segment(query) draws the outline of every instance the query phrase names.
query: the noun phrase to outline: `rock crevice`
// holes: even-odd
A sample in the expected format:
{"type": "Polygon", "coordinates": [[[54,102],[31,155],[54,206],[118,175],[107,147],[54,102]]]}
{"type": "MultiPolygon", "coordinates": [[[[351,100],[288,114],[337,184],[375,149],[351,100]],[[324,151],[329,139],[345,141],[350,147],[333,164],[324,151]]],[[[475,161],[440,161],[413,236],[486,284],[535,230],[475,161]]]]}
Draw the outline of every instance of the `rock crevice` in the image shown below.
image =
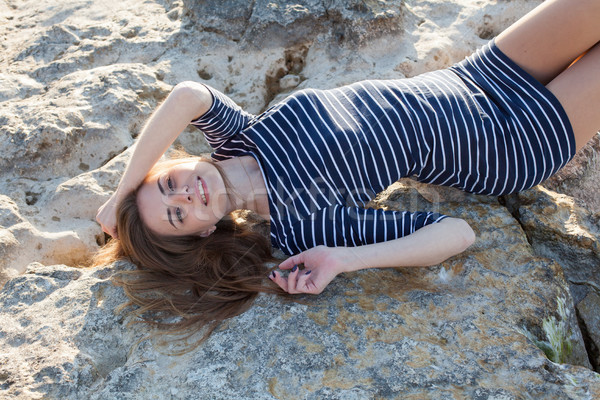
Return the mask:
{"type": "Polygon", "coordinates": [[[577,200],[569,196],[550,191],[541,186],[525,192],[504,198],[502,202],[521,226],[533,251],[538,255],[553,260],[561,266],[569,286],[577,313],[577,321],[582,332],[590,363],[595,372],[600,372],[599,367],[598,348],[600,344],[599,337],[589,334],[600,330],[600,320],[597,316],[600,294],[600,227],[598,216],[579,205],[577,200]]]}

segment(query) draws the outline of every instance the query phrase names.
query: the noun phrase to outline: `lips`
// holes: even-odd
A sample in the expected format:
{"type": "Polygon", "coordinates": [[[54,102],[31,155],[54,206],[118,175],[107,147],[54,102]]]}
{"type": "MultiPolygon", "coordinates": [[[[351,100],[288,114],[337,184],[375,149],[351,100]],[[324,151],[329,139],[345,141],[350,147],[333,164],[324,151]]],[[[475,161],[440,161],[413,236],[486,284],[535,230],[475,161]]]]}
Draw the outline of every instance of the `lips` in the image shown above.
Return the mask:
{"type": "Polygon", "coordinates": [[[197,177],[197,183],[196,181],[195,191],[197,196],[200,201],[206,205],[208,204],[209,197],[207,188],[205,183],[203,179],[199,177],[197,177]]]}
{"type": "Polygon", "coordinates": [[[207,187],[203,179],[201,179],[202,185],[204,192],[206,200],[205,204],[207,205],[209,201],[209,195],[207,187]]]}

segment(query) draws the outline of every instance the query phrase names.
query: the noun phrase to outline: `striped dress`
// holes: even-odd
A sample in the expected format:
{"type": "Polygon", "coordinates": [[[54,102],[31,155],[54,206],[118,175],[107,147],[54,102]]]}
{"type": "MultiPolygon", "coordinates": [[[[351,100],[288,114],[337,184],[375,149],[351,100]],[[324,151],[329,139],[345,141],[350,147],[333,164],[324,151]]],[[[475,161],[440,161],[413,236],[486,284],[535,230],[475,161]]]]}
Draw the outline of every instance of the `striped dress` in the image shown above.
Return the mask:
{"type": "Polygon", "coordinates": [[[440,221],[445,216],[428,212],[413,213],[364,208],[377,193],[402,177],[412,176],[422,182],[455,187],[468,192],[498,196],[527,189],[546,179],[567,163],[575,153],[574,135],[566,113],[558,101],[547,89],[508,58],[491,41],[474,55],[447,69],[424,74],[410,79],[364,81],[331,90],[300,90],[258,116],[246,113],[223,94],[211,88],[214,103],[208,112],[191,123],[202,130],[214,151],[212,157],[216,160],[245,155],[253,155],[260,167],[268,190],[271,219],[271,243],[291,255],[321,244],[329,246],[355,246],[395,239],[407,235],[428,224],[440,221]]]}

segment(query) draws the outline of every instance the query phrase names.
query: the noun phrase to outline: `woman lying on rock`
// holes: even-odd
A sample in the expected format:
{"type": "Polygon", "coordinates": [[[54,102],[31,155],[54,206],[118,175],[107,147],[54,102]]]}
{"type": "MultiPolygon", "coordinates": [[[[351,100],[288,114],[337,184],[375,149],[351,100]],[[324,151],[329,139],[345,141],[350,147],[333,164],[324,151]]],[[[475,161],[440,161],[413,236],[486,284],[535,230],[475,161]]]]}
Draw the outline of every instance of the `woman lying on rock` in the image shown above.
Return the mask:
{"type": "Polygon", "coordinates": [[[199,83],[187,82],[177,85],[145,126],[116,192],[99,210],[97,218],[104,231],[117,238],[104,248],[99,259],[105,262],[127,256],[140,268],[124,284],[129,297],[145,311],[168,312],[186,317],[177,327],[222,320],[241,312],[259,291],[276,291],[262,282],[267,276],[287,293],[320,293],[339,273],[367,268],[435,265],[466,249],[476,240],[466,221],[428,212],[402,212],[363,208],[379,192],[402,177],[414,176],[420,182],[450,186],[472,193],[499,196],[532,188],[558,171],[600,129],[600,0],[548,0],[470,57],[450,68],[407,79],[382,81],[370,80],[331,90],[300,90],[257,117],[246,113],[222,93],[199,83]],[[192,158],[156,162],[190,122],[200,129],[213,149],[212,160],[192,158]],[[238,209],[249,209],[270,221],[270,241],[238,224],[229,214],[238,209]],[[279,265],[279,269],[269,273],[263,264],[271,259],[270,244],[291,256],[279,265]]]}

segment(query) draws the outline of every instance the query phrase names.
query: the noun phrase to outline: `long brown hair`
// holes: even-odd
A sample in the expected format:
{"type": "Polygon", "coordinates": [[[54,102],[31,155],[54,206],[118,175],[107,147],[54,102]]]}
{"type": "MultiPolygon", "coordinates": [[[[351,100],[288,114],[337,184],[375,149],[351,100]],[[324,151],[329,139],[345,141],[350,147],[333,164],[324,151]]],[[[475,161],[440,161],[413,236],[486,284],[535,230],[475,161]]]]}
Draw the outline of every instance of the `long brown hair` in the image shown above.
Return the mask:
{"type": "MultiPolygon", "coordinates": [[[[137,189],[122,200],[117,209],[117,222],[118,240],[112,240],[94,256],[93,266],[101,265],[121,259],[127,259],[137,266],[137,270],[120,272],[112,280],[124,288],[129,300],[123,307],[134,306],[132,312],[142,320],[157,327],[164,332],[179,333],[186,332],[190,337],[199,327],[207,328],[199,341],[206,339],[222,321],[246,311],[259,292],[284,294],[282,290],[269,283],[264,283],[269,272],[264,263],[275,260],[271,254],[271,247],[265,235],[251,229],[247,222],[235,215],[229,215],[219,222],[215,231],[207,237],[191,236],[166,236],[154,233],[143,223],[137,201],[137,189]]],[[[189,158],[159,162],[149,173],[147,178],[166,170],[175,164],[191,160],[189,158]]],[[[225,177],[218,163],[212,163],[221,174],[225,177]]],[[[192,160],[212,161],[197,157],[192,160]]]]}

